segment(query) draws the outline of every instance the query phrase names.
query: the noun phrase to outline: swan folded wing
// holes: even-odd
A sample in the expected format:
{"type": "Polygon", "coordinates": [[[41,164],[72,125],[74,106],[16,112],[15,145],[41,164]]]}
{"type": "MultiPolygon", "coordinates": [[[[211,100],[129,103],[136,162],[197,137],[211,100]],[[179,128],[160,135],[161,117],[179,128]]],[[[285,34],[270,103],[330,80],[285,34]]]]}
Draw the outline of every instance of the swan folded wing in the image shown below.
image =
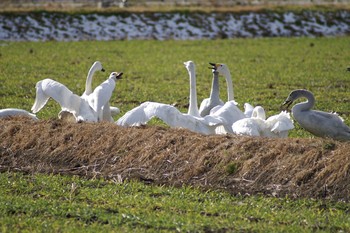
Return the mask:
{"type": "Polygon", "coordinates": [[[246,118],[237,121],[232,125],[232,129],[233,133],[238,135],[255,136],[260,136],[260,128],[259,121],[263,121],[259,119],[246,118]]]}
{"type": "Polygon", "coordinates": [[[267,127],[271,129],[270,131],[277,134],[281,132],[290,130],[294,128],[294,125],[292,119],[290,118],[290,114],[284,111],[283,110],[280,114],[273,116],[269,117],[266,121],[267,127]]]}
{"type": "Polygon", "coordinates": [[[78,114],[81,102],[81,98],[68,89],[66,86],[56,81],[49,79],[45,79],[38,82],[36,86],[36,97],[35,102],[31,110],[35,113],[39,111],[47,102],[50,97],[60,104],[62,110],[68,111],[74,114],[78,114]]]}

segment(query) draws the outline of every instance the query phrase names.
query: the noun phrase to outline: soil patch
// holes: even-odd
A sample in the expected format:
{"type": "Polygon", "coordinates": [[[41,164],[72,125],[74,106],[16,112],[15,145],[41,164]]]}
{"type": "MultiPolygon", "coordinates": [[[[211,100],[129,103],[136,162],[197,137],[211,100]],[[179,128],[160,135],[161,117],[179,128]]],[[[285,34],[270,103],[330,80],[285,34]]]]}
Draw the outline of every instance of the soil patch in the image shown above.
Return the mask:
{"type": "Polygon", "coordinates": [[[340,142],[323,139],[275,139],[237,136],[233,135],[217,135],[205,136],[182,129],[172,129],[154,126],[123,128],[111,123],[68,123],[57,120],[42,120],[37,122],[21,117],[15,117],[8,119],[0,119],[0,171],[19,171],[29,173],[46,173],[76,175],[88,178],[103,177],[121,182],[130,179],[137,179],[148,183],[180,186],[185,185],[191,185],[211,189],[224,189],[234,194],[250,195],[257,194],[280,196],[322,198],[340,201],[350,201],[350,142],[340,142]]]}

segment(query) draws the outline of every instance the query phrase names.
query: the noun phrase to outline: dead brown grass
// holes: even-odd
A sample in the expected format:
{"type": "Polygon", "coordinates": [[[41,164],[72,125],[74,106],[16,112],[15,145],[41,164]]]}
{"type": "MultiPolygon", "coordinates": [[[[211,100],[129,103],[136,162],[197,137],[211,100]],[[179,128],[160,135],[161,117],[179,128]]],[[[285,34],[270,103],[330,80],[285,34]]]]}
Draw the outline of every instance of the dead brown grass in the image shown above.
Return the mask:
{"type": "Polygon", "coordinates": [[[235,194],[262,194],[278,196],[326,198],[334,200],[350,201],[350,142],[339,142],[322,139],[276,139],[230,136],[204,136],[181,129],[171,129],[153,126],[133,128],[123,128],[110,123],[90,123],[75,124],[62,122],[58,120],[45,120],[37,122],[18,117],[9,119],[0,119],[0,171],[18,171],[30,173],[47,173],[77,175],[89,178],[101,176],[110,179],[122,180],[129,179],[138,179],[143,181],[157,184],[180,185],[192,185],[212,189],[225,189],[235,194]]]}

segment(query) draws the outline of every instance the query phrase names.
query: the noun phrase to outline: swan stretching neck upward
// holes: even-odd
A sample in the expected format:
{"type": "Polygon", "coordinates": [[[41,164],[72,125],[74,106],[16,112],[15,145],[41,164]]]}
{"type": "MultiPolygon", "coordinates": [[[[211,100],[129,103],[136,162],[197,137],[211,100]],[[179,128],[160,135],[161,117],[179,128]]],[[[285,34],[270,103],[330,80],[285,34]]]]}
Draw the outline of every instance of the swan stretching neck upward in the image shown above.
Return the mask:
{"type": "Polygon", "coordinates": [[[102,66],[101,62],[97,61],[95,61],[89,70],[88,74],[86,79],[85,90],[81,97],[84,98],[92,93],[92,80],[93,76],[96,71],[100,71],[105,72],[104,68],[102,66]]]}
{"type": "Polygon", "coordinates": [[[220,99],[219,86],[219,75],[217,71],[213,69],[212,71],[213,75],[212,84],[211,90],[209,98],[204,99],[201,103],[199,110],[200,116],[205,117],[203,116],[209,115],[211,110],[215,107],[224,105],[224,102],[220,99]]]}
{"type": "Polygon", "coordinates": [[[88,98],[89,102],[90,105],[97,114],[98,118],[98,122],[103,120],[104,111],[103,107],[107,105],[109,110],[109,105],[108,103],[112,95],[113,91],[115,88],[116,82],[117,80],[122,78],[123,73],[112,72],[107,80],[102,83],[94,89],[94,90],[90,95],[89,100],[88,98]]]}
{"type": "Polygon", "coordinates": [[[90,107],[88,102],[72,92],[67,87],[60,83],[51,79],[45,79],[40,81],[36,85],[36,96],[35,101],[31,109],[33,113],[36,113],[42,109],[46,104],[50,97],[60,104],[62,111],[66,111],[72,113],[77,123],[78,122],[86,121],[91,122],[97,122],[97,117],[95,111],[90,107]]]}
{"type": "Polygon", "coordinates": [[[186,61],[188,62],[184,62],[185,67],[188,71],[190,82],[190,90],[189,103],[188,114],[193,116],[200,117],[200,114],[198,108],[197,97],[196,84],[196,80],[195,65],[193,61],[186,61]]]}
{"type": "Polygon", "coordinates": [[[0,112],[0,118],[3,118],[15,116],[23,116],[28,117],[36,121],[38,121],[38,119],[35,114],[33,114],[27,111],[22,109],[12,108],[7,108],[5,109],[1,109],[0,112]]]}
{"type": "Polygon", "coordinates": [[[299,89],[291,92],[285,101],[282,105],[288,108],[296,99],[304,97],[307,98],[307,102],[298,103],[292,107],[292,114],[294,118],[303,128],[311,133],[316,136],[320,137],[331,138],[336,140],[345,141],[350,141],[350,130],[349,126],[345,125],[342,118],[337,115],[337,114],[314,110],[312,110],[315,103],[315,99],[313,94],[307,90],[299,89]]]}
{"type": "Polygon", "coordinates": [[[194,64],[192,61],[184,62],[186,68],[189,72],[190,82],[190,98],[189,102],[190,104],[188,114],[182,113],[177,109],[173,106],[166,104],[159,103],[153,102],[146,102],[135,108],[129,111],[116,122],[117,125],[124,126],[137,126],[145,124],[154,117],[158,117],[160,119],[165,123],[171,127],[178,128],[185,128],[191,131],[204,134],[215,134],[215,130],[218,126],[222,125],[223,119],[218,116],[205,116],[204,118],[199,116],[198,108],[197,103],[197,98],[195,86],[195,76],[193,72],[194,64]]]}
{"type": "Polygon", "coordinates": [[[232,77],[230,72],[228,68],[225,64],[217,63],[208,63],[212,66],[211,68],[224,76],[226,81],[227,87],[228,101],[234,100],[234,93],[233,88],[232,77]]]}

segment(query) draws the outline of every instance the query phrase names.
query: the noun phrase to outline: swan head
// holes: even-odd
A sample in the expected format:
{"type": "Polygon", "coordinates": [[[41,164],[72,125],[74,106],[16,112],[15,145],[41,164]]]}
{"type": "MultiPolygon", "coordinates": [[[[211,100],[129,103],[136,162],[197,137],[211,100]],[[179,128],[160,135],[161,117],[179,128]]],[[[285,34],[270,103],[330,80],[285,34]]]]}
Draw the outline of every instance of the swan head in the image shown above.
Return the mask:
{"type": "Polygon", "coordinates": [[[95,61],[93,65],[93,67],[95,70],[99,70],[103,72],[105,72],[104,68],[102,66],[101,62],[97,61],[95,61]]]}
{"type": "Polygon", "coordinates": [[[184,64],[186,68],[186,69],[190,70],[194,70],[195,69],[195,65],[193,61],[188,61],[184,62],[184,64]]]}
{"type": "Polygon", "coordinates": [[[229,73],[228,67],[224,64],[220,63],[210,63],[212,62],[208,63],[212,66],[208,68],[212,69],[213,72],[215,72],[215,71],[224,75],[230,74],[229,73]]]}
{"type": "Polygon", "coordinates": [[[116,72],[112,72],[109,77],[110,78],[114,79],[115,80],[122,79],[122,77],[123,73],[121,71],[120,73],[116,72]]]}
{"type": "Polygon", "coordinates": [[[312,95],[312,93],[306,90],[302,89],[297,89],[299,90],[294,90],[291,92],[290,93],[286,100],[282,103],[281,107],[283,108],[281,109],[285,109],[288,110],[288,109],[293,102],[297,99],[304,96],[306,92],[307,93],[308,93],[312,95]]]}

